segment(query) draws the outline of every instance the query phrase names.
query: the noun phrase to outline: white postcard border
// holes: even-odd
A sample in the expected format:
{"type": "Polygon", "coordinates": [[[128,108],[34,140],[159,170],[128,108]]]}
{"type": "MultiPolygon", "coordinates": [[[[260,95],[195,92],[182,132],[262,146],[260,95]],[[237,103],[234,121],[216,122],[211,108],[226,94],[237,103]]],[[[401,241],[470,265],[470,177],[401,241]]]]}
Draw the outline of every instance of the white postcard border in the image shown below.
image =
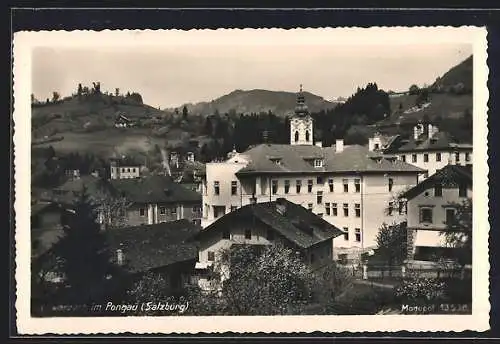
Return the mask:
{"type": "Polygon", "coordinates": [[[489,295],[488,218],[487,107],[488,95],[487,82],[488,74],[486,29],[482,27],[435,27],[398,27],[295,29],[291,30],[275,29],[258,29],[180,30],[106,30],[98,32],[92,31],[59,31],[19,32],[14,34],[13,50],[14,96],[14,125],[15,203],[15,261],[17,329],[20,334],[116,334],[127,332],[139,334],[156,333],[212,333],[233,332],[238,333],[309,332],[414,331],[461,331],[468,330],[483,331],[489,329],[489,295]],[[474,65],[473,124],[474,128],[473,181],[474,188],[473,295],[472,315],[428,315],[282,316],[217,316],[203,317],[177,316],[157,317],[33,318],[30,314],[30,221],[27,215],[30,211],[31,122],[30,118],[31,62],[31,50],[37,46],[50,46],[79,48],[100,45],[111,48],[139,45],[152,46],[165,43],[168,38],[170,44],[213,44],[214,40],[228,44],[282,44],[303,42],[307,37],[307,44],[328,44],[336,29],[349,32],[345,41],[338,44],[379,44],[382,36],[388,44],[408,44],[416,30],[429,30],[425,43],[469,42],[473,44],[474,65]],[[251,34],[257,31],[264,31],[264,35],[251,34]],[[275,40],[273,35],[281,35],[279,40],[275,40]],[[315,35],[307,34],[314,29],[315,35]]]}

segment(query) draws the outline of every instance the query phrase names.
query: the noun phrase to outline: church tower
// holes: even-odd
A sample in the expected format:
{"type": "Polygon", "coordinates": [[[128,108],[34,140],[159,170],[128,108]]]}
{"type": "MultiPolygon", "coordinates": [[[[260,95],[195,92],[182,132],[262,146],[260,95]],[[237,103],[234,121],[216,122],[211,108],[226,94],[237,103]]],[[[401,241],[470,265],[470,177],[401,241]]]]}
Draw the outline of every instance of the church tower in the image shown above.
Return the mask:
{"type": "Polygon", "coordinates": [[[297,103],[295,109],[295,113],[290,122],[290,145],[313,145],[313,121],[310,115],[307,107],[302,89],[302,85],[300,85],[300,90],[297,96],[297,103]]]}

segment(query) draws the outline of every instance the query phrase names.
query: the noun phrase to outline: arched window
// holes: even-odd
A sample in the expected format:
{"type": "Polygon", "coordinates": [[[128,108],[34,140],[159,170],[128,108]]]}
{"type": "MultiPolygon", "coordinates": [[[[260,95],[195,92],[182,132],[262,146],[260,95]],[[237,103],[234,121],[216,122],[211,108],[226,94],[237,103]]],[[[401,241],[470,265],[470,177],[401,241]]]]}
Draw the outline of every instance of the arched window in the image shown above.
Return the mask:
{"type": "Polygon", "coordinates": [[[297,130],[295,133],[295,142],[298,142],[299,138],[299,133],[297,130]]]}
{"type": "Polygon", "coordinates": [[[309,132],[310,131],[306,131],[305,138],[306,136],[306,140],[308,143],[309,140],[309,135],[310,137],[309,132]]]}

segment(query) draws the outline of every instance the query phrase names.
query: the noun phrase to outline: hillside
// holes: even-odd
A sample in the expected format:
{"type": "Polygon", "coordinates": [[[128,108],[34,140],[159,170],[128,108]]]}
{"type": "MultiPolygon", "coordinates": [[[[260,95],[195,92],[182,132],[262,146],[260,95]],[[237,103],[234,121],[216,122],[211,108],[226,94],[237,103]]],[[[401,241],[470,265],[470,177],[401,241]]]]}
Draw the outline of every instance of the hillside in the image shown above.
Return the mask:
{"type": "Polygon", "coordinates": [[[460,83],[464,85],[464,89],[468,92],[472,91],[473,87],[473,56],[471,56],[465,60],[452,68],[441,77],[437,79],[431,87],[431,89],[435,89],[444,91],[448,91],[452,88],[460,84],[460,83]]]}
{"type": "MultiPolygon", "coordinates": [[[[410,127],[420,121],[430,120],[439,126],[454,131],[456,135],[464,138],[470,133],[465,133],[463,121],[467,120],[466,116],[472,113],[473,100],[472,89],[472,56],[453,67],[436,80],[425,92],[428,93],[426,98],[417,105],[419,97],[422,98],[419,94],[409,94],[391,95],[390,99],[391,115],[374,125],[387,131],[395,131],[410,127]]],[[[425,90],[420,90],[420,94],[425,90]]]]}
{"type": "Polygon", "coordinates": [[[81,97],[74,96],[65,98],[56,102],[42,103],[32,105],[32,136],[36,138],[69,132],[86,132],[99,130],[113,127],[116,118],[118,114],[122,114],[133,120],[150,121],[161,118],[167,114],[165,112],[150,106],[144,104],[140,101],[129,99],[123,96],[118,96],[102,94],[94,94],[81,97]]]}
{"type": "MultiPolygon", "coordinates": [[[[236,90],[228,94],[218,98],[210,102],[202,102],[194,104],[185,104],[189,112],[194,114],[211,115],[217,112],[222,113],[241,113],[245,114],[265,112],[270,111],[279,116],[284,116],[294,111],[296,103],[296,93],[290,92],[255,89],[256,90],[236,90]]],[[[330,102],[321,97],[308,92],[304,92],[306,102],[311,112],[317,112],[335,107],[336,103],[330,102]]]]}

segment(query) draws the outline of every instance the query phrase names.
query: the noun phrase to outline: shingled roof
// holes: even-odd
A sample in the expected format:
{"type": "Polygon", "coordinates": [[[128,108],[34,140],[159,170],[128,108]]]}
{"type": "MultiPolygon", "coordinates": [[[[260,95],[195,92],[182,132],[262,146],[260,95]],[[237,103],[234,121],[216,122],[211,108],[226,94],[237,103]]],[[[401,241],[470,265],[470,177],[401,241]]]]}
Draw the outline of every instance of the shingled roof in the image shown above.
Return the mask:
{"type": "Polygon", "coordinates": [[[233,226],[236,222],[248,223],[249,220],[257,220],[271,228],[293,243],[302,248],[307,248],[324,241],[337,237],[343,233],[341,230],[303,207],[299,205],[282,198],[276,201],[246,205],[225,215],[207,227],[198,234],[195,238],[200,238],[208,233],[215,231],[220,230],[228,225],[233,226]],[[278,211],[280,206],[283,212],[278,211]]]}
{"type": "Polygon", "coordinates": [[[416,166],[369,151],[367,147],[357,145],[345,146],[341,152],[336,152],[336,147],[319,147],[312,145],[299,145],[261,144],[241,154],[249,160],[248,165],[237,172],[237,175],[268,173],[298,173],[309,172],[313,173],[324,172],[407,172],[417,173],[425,171],[416,166]],[[313,163],[314,159],[324,159],[324,166],[319,168],[315,168],[313,163]]]}
{"type": "Polygon", "coordinates": [[[174,182],[169,176],[148,176],[150,177],[145,177],[129,179],[117,179],[111,181],[111,185],[130,201],[138,203],[146,203],[159,202],[163,203],[184,202],[201,202],[201,195],[193,191],[186,188],[179,184],[174,182]]]}
{"type": "Polygon", "coordinates": [[[188,240],[198,233],[202,228],[187,220],[184,219],[176,221],[157,224],[111,229],[106,232],[110,248],[115,251],[121,249],[124,256],[126,269],[132,273],[142,272],[170,265],[175,263],[193,260],[193,268],[197,257],[197,250],[196,243],[188,240]]]}
{"type": "Polygon", "coordinates": [[[464,184],[468,186],[472,187],[472,166],[452,165],[447,165],[435,173],[401,195],[402,198],[411,199],[437,184],[441,184],[444,188],[457,187],[464,184]]]}

